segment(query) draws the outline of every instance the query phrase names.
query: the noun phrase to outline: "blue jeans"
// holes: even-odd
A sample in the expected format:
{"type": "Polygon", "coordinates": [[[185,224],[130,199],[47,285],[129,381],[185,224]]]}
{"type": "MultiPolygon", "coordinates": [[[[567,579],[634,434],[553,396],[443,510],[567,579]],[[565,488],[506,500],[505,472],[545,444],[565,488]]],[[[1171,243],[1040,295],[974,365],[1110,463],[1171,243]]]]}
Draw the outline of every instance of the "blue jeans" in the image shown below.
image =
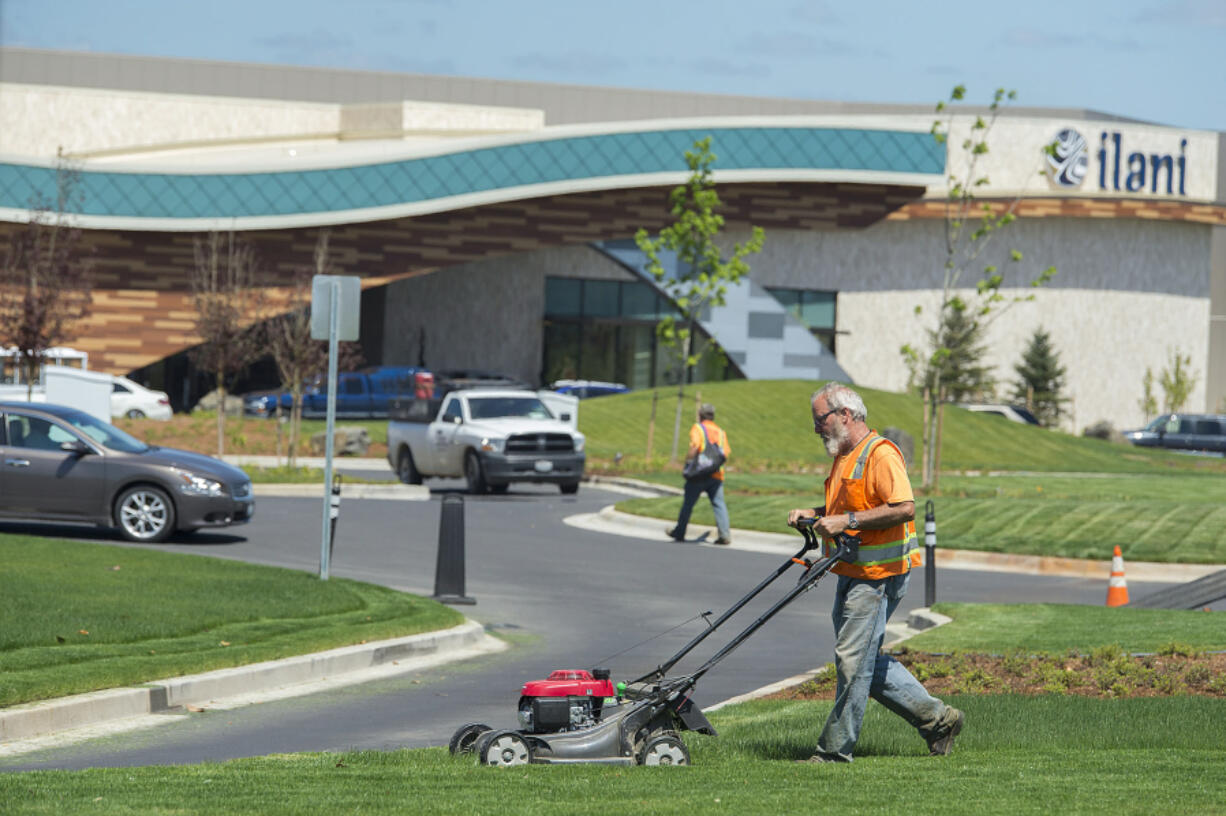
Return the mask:
{"type": "Polygon", "coordinates": [[[839,576],[832,615],[836,635],[835,664],[837,675],[836,700],[818,740],[818,753],[850,762],[858,739],[867,702],[870,696],[911,724],[926,739],[940,727],[950,707],[930,695],[902,664],[881,652],[887,621],[906,592],[909,573],[875,581],[839,576]]]}
{"type": "Polygon", "coordinates": [[[683,502],[673,534],[679,538],[684,536],[693,509],[700,495],[704,492],[710,497],[719,537],[725,540],[730,540],[730,525],[728,513],[723,494],[723,481],[711,476],[706,478],[689,480],[685,482],[683,502]]]}

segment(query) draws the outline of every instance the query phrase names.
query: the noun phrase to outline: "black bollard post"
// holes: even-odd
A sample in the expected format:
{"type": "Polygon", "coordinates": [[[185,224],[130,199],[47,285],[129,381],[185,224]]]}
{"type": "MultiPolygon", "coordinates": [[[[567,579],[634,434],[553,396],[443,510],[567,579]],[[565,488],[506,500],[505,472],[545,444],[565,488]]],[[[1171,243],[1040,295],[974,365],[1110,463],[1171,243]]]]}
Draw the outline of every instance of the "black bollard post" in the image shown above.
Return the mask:
{"type": "Polygon", "coordinates": [[[341,497],[341,474],[334,474],[333,483],[331,488],[330,507],[329,559],[331,560],[331,555],[333,551],[335,543],[337,522],[338,522],[341,497]]]}
{"type": "Polygon", "coordinates": [[[925,535],[925,607],[931,607],[936,601],[936,565],[935,561],[936,533],[934,502],[929,499],[926,503],[925,525],[924,529],[925,535]]]}
{"type": "Polygon", "coordinates": [[[465,537],[463,496],[456,494],[448,494],[442,499],[436,569],[434,600],[451,604],[475,604],[476,600],[465,595],[465,537]]]}

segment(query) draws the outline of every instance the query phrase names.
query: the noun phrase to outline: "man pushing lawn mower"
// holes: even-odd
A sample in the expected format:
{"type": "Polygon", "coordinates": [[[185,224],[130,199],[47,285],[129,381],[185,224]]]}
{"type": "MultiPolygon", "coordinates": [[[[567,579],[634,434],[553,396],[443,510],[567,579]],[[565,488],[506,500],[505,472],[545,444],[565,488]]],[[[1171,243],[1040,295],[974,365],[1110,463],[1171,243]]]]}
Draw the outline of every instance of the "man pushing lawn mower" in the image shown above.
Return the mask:
{"type": "Polygon", "coordinates": [[[906,592],[911,567],[920,565],[921,557],[914,525],[914,499],[901,452],[893,443],[867,428],[867,410],[861,397],[845,384],[829,383],[810,397],[814,428],[834,461],[825,483],[824,503],[821,507],[792,509],[787,522],[794,527],[811,518],[814,532],[828,540],[840,534],[857,536],[860,545],[854,561],[834,564],[831,571],[839,575],[832,614],[835,631],[836,698],[818,741],[816,753],[804,763],[852,762],[869,696],[916,727],[933,755],[948,755],[963,725],[964,713],[931,696],[900,662],[881,652],[887,622],[906,592]]]}

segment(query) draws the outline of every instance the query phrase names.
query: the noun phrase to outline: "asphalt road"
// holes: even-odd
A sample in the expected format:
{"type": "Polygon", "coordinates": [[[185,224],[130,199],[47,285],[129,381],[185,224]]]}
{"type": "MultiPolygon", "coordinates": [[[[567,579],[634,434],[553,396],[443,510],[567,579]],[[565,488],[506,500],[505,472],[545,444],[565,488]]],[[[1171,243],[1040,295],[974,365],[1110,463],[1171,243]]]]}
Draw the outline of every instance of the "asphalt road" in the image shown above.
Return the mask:
{"type": "MultiPolygon", "coordinates": [[[[642,540],[578,530],[562,523],[567,515],[594,511],[621,497],[586,485],[577,496],[563,497],[553,488],[523,486],[503,496],[465,497],[467,592],[478,604],[460,609],[513,642],[508,651],[462,663],[332,691],[232,710],[170,716],[168,725],[0,760],[2,770],[190,763],[283,752],[442,746],[461,722],[480,721],[495,727],[514,727],[520,686],[560,668],[611,667],[614,679],[633,679],[667,659],[705,625],[694,617],[709,610],[719,614],[782,563],[778,556],[691,544],[642,540]]],[[[377,583],[428,596],[433,595],[441,496],[460,490],[460,483],[435,482],[431,502],[352,500],[342,503],[331,575],[377,583]]],[[[700,703],[713,703],[819,666],[832,658],[829,612],[833,578],[790,605],[701,680],[695,696],[700,703]]],[[[200,533],[163,545],[159,549],[318,571],[322,506],[317,499],[263,499],[251,524],[216,533],[200,533]]],[[[939,601],[1104,603],[1105,583],[1080,579],[947,570],[939,576],[939,601]]],[[[761,613],[794,579],[785,575],[677,667],[692,669],[761,613]]],[[[70,526],[3,523],[0,529],[112,542],[104,531],[70,526]]],[[[919,574],[895,619],[924,603],[919,574]]]]}

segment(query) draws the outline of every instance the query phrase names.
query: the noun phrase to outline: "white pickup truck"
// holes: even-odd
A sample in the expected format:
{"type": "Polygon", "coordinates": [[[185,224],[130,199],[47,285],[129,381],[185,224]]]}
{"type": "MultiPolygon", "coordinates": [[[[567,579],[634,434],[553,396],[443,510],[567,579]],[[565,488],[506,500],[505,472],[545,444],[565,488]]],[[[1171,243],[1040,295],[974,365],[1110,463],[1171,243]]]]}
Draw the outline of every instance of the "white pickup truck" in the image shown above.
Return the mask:
{"type": "Polygon", "coordinates": [[[421,484],[423,477],[465,477],[470,493],[505,492],[510,482],[556,483],[563,494],[576,494],[585,467],[584,435],[577,430],[577,398],[550,392],[508,389],[453,390],[440,400],[414,400],[393,406],[387,432],[388,461],[404,484],[421,484]]]}

